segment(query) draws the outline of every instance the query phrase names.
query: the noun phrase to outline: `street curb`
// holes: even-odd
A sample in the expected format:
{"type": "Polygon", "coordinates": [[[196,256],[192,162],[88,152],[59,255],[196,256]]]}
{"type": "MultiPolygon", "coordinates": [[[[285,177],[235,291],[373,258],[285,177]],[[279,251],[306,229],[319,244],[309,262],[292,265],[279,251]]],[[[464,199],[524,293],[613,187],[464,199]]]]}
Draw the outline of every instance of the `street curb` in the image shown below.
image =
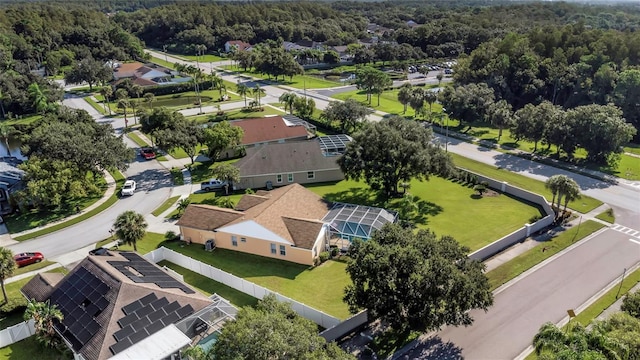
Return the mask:
{"type": "MultiPolygon", "coordinates": [[[[599,291],[582,304],[575,310],[575,314],[579,314],[591,305],[597,301],[601,297],[620,283],[623,279],[623,275],[621,275],[608,284],[607,286],[599,291]]],[[[535,350],[532,344],[521,353],[513,360],[523,360],[530,354],[535,350]]],[[[568,324],[571,318],[567,315],[557,323],[555,325],[559,328],[563,327],[568,324]]],[[[635,265],[627,270],[628,273],[632,273],[640,268],[640,262],[635,265]]]]}
{"type": "Polygon", "coordinates": [[[609,227],[604,227],[590,234],[586,237],[557,253],[532,267],[515,278],[497,288],[493,293],[494,295],[498,294],[512,286],[519,281],[525,278],[546,265],[567,253],[591,240],[601,233],[609,229],[609,227]]]}

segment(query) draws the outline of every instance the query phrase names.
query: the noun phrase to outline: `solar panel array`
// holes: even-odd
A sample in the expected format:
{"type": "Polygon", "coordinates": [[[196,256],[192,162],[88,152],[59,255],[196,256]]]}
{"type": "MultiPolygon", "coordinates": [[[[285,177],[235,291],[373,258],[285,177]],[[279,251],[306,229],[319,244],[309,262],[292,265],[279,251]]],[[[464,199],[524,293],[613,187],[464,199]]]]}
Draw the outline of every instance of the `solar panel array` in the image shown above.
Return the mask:
{"type": "Polygon", "coordinates": [[[105,296],[111,288],[85,268],[81,267],[69,276],[64,281],[53,293],[50,298],[51,303],[56,305],[62,313],[64,317],[62,322],[54,325],[58,330],[71,344],[73,349],[77,351],[85,345],[99,330],[101,326],[95,319],[109,304],[108,300],[105,296]]]}
{"type": "Polygon", "coordinates": [[[136,283],[153,283],[162,288],[176,288],[180,289],[188,295],[196,292],[179,281],[175,279],[166,273],[137,254],[132,252],[122,252],[121,255],[130,261],[108,261],[109,264],[136,283]]]}
{"type": "Polygon", "coordinates": [[[121,308],[125,316],[119,319],[118,323],[121,329],[112,334],[117,342],[110,347],[111,352],[115,355],[156,332],[192,314],[195,311],[191,305],[181,306],[177,301],[169,302],[166,297],[158,298],[153,292],[137,300],[121,308]]]}
{"type": "Polygon", "coordinates": [[[340,154],[345,152],[348,143],[353,140],[347,135],[343,134],[339,134],[337,135],[332,135],[322,136],[318,137],[318,138],[322,152],[326,154],[340,154]]]}

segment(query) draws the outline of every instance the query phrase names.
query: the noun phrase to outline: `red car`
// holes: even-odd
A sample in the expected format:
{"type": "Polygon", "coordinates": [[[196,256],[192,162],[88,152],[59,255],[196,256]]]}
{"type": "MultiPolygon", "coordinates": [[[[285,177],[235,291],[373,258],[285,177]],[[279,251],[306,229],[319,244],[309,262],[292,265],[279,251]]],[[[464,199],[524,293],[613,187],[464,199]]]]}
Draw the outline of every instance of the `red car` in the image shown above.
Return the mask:
{"type": "Polygon", "coordinates": [[[34,263],[38,263],[44,260],[44,257],[42,253],[36,252],[30,252],[26,253],[22,253],[14,255],[14,260],[19,268],[20,267],[21,267],[29,265],[34,263]]]}
{"type": "Polygon", "coordinates": [[[156,158],[156,154],[155,151],[151,148],[142,148],[140,151],[141,156],[145,159],[148,160],[154,159],[156,158]]]}

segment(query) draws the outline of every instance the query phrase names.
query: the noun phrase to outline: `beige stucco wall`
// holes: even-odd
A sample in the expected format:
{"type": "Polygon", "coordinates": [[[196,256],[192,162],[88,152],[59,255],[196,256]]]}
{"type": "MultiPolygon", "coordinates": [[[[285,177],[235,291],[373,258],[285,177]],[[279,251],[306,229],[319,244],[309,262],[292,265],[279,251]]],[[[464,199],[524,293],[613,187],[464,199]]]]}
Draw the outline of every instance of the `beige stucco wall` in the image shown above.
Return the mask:
{"type": "Polygon", "coordinates": [[[180,232],[183,237],[184,241],[188,241],[192,243],[205,244],[206,240],[211,239],[215,239],[215,233],[212,231],[208,231],[189,228],[184,227],[180,227],[180,232]]]}
{"type": "Polygon", "coordinates": [[[339,181],[344,179],[344,175],[340,169],[332,169],[334,170],[315,171],[315,179],[307,179],[307,171],[297,172],[292,172],[293,176],[293,182],[288,181],[288,173],[282,173],[282,182],[278,183],[277,180],[278,173],[247,177],[241,175],[241,179],[240,183],[236,185],[238,189],[245,189],[249,188],[254,189],[265,188],[267,181],[271,181],[274,187],[284,186],[292,183],[305,184],[335,181],[339,181]]]}

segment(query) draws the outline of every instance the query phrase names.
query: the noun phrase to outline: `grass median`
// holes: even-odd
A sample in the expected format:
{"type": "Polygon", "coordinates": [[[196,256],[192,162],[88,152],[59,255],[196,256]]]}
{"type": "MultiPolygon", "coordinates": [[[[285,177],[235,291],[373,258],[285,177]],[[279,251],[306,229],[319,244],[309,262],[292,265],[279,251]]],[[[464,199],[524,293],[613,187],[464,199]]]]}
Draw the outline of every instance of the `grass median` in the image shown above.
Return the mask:
{"type": "Polygon", "coordinates": [[[153,215],[157,217],[170,208],[180,197],[181,196],[175,196],[168,199],[151,213],[153,215]]]}
{"type": "Polygon", "coordinates": [[[23,241],[35,238],[41,236],[63,229],[81,222],[98,214],[113,205],[118,199],[119,191],[125,180],[122,174],[118,171],[111,173],[116,182],[116,188],[113,194],[105,202],[98,206],[96,208],[70,220],[62,222],[52,226],[36,231],[20,236],[15,237],[14,240],[19,241],[23,241]]]}
{"type": "Polygon", "coordinates": [[[544,252],[537,246],[520,255],[492,270],[487,273],[491,289],[494,290],[528,270],[598,230],[605,226],[592,220],[587,220],[579,226],[575,226],[561,232],[549,240],[539,243],[547,249],[544,252]]]}

